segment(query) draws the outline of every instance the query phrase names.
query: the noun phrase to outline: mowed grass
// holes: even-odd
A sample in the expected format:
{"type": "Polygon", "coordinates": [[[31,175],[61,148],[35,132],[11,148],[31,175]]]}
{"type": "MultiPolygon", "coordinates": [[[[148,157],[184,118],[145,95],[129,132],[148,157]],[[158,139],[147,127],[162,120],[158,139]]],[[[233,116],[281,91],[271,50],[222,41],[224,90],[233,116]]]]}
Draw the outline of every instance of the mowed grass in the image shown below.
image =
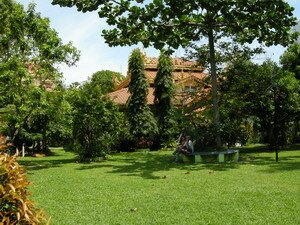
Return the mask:
{"type": "Polygon", "coordinates": [[[174,225],[209,224],[245,224],[296,225],[300,224],[300,151],[283,151],[279,153],[280,161],[275,163],[275,153],[242,153],[240,163],[212,164],[174,164],[171,152],[148,152],[122,153],[114,155],[108,161],[84,164],[77,163],[74,154],[56,148],[53,156],[38,158],[27,157],[19,160],[27,169],[27,175],[33,184],[30,188],[32,194],[31,198],[51,217],[52,224],[75,225],[81,224],[86,225],[113,225],[170,224],[174,225]]]}

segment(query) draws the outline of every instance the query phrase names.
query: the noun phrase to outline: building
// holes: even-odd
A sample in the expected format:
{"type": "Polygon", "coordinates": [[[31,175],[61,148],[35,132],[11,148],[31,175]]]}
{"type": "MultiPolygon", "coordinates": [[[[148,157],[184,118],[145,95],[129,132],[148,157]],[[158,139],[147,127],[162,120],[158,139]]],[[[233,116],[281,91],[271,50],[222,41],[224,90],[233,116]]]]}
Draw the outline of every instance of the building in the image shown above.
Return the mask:
{"type": "MultiPolygon", "coordinates": [[[[196,62],[189,61],[185,61],[179,58],[173,58],[174,71],[173,74],[173,81],[175,85],[175,91],[173,103],[176,107],[181,107],[186,106],[192,104],[195,100],[200,98],[207,97],[210,87],[205,81],[208,76],[207,74],[203,72],[204,68],[200,66],[198,66],[196,62]]],[[[149,85],[148,92],[147,101],[149,105],[154,105],[154,82],[157,72],[158,58],[150,58],[145,55],[144,56],[145,72],[147,80],[149,85]]],[[[122,106],[126,105],[127,100],[130,95],[128,88],[130,81],[130,77],[128,74],[126,78],[123,82],[115,85],[115,91],[108,94],[108,95],[117,105],[122,106]]]]}
{"type": "MultiPolygon", "coordinates": [[[[40,86],[44,87],[46,91],[53,91],[57,85],[56,84],[53,80],[54,79],[46,78],[44,73],[43,76],[39,76],[39,73],[41,73],[41,71],[38,71],[43,69],[39,66],[31,62],[30,63],[26,63],[25,65],[28,71],[34,79],[33,80],[35,86],[40,86]]],[[[48,77],[51,77],[53,75],[48,75],[48,77]]],[[[45,72],[44,70],[43,72],[45,72]]]]}

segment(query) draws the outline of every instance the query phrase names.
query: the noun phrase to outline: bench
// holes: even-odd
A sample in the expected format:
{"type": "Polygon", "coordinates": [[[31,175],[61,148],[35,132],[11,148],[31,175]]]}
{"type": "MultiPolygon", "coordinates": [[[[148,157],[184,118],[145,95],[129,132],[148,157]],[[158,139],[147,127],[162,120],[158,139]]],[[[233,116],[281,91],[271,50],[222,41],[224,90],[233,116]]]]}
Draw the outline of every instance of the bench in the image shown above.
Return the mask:
{"type": "Polygon", "coordinates": [[[218,162],[222,163],[225,162],[225,156],[228,155],[232,156],[231,159],[233,161],[237,162],[239,158],[239,150],[228,149],[227,151],[222,151],[204,152],[195,152],[187,154],[182,154],[181,153],[183,162],[191,162],[200,163],[204,162],[203,156],[216,155],[218,158],[218,162]]]}

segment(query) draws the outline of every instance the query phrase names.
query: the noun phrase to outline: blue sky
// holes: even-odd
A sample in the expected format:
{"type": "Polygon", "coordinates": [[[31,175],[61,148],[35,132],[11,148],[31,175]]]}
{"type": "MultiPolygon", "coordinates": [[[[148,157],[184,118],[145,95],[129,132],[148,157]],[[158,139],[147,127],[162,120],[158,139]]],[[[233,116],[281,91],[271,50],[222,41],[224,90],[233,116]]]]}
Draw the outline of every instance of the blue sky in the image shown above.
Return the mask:
{"type": "MultiPolygon", "coordinates": [[[[63,74],[65,83],[70,84],[76,81],[80,82],[84,81],[95,72],[99,70],[110,70],[120,72],[124,75],[126,75],[127,69],[128,56],[136,46],[124,47],[109,47],[105,42],[101,35],[101,31],[106,28],[108,28],[104,20],[98,18],[97,12],[85,13],[78,12],[75,8],[64,8],[51,5],[51,0],[16,0],[19,2],[26,6],[27,6],[29,2],[36,2],[36,11],[40,12],[43,17],[48,17],[51,22],[51,27],[54,28],[65,43],[72,41],[75,47],[81,51],[81,57],[77,65],[70,68],[65,66],[60,68],[63,74]]],[[[267,49],[267,53],[260,58],[260,60],[271,58],[278,63],[279,56],[283,53],[284,48],[280,46],[274,46],[267,49]]],[[[289,4],[295,8],[294,15],[300,20],[300,0],[288,0],[289,4]]],[[[160,55],[158,51],[152,48],[145,50],[148,56],[152,57],[160,55]]],[[[183,50],[178,50],[175,54],[181,57],[184,52],[183,50]]]]}

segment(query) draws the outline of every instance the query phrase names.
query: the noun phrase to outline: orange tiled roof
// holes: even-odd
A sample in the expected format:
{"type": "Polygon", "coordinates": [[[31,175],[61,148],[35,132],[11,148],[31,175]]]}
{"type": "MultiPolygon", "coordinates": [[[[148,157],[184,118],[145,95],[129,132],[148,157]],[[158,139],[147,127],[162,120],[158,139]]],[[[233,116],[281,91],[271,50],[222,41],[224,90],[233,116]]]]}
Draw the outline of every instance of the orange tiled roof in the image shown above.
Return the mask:
{"type": "MultiPolygon", "coordinates": [[[[128,88],[126,87],[110,93],[108,95],[116,104],[121,105],[126,105],[126,103],[130,95],[128,88]]],[[[153,105],[154,103],[154,88],[150,87],[148,88],[147,103],[149,105],[153,105]]]]}

